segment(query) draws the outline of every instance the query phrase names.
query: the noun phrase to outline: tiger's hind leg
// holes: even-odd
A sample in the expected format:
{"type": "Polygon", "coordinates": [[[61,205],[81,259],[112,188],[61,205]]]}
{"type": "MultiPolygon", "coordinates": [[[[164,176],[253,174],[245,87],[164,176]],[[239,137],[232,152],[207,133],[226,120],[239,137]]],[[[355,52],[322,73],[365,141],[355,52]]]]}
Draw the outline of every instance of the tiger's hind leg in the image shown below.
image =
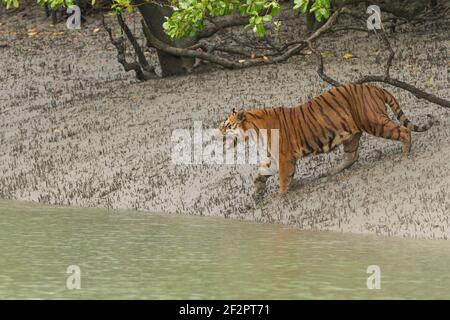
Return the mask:
{"type": "Polygon", "coordinates": [[[349,139],[343,142],[344,148],[344,160],[340,164],[336,166],[330,171],[328,175],[331,176],[335,175],[350,167],[357,161],[359,157],[359,153],[358,151],[359,147],[359,143],[362,133],[358,132],[350,137],[349,139]]]}
{"type": "Polygon", "coordinates": [[[402,151],[404,156],[408,156],[410,152],[411,148],[411,130],[405,127],[399,125],[390,119],[383,124],[378,125],[372,133],[376,136],[396,141],[400,141],[402,144],[402,151]]]}
{"type": "Polygon", "coordinates": [[[286,193],[293,179],[295,172],[296,163],[295,159],[291,160],[286,159],[284,160],[280,160],[279,167],[279,186],[278,197],[283,197],[286,193]]]}

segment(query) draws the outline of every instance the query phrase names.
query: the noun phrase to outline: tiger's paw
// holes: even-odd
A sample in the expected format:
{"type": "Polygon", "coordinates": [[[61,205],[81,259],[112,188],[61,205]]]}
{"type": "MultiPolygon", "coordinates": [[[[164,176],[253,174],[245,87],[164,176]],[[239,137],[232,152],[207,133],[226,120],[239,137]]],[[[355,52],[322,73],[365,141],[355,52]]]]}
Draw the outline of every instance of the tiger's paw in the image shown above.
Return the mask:
{"type": "Polygon", "coordinates": [[[286,196],[287,192],[287,190],[279,190],[277,194],[276,193],[276,197],[279,199],[282,199],[286,196]]]}
{"type": "Polygon", "coordinates": [[[261,181],[256,181],[254,182],[255,194],[261,195],[260,194],[264,193],[266,187],[266,183],[261,181]]]}
{"type": "Polygon", "coordinates": [[[266,187],[266,183],[268,178],[267,176],[257,175],[254,179],[255,194],[260,194],[264,192],[266,187]]]}
{"type": "Polygon", "coordinates": [[[259,205],[263,205],[261,204],[263,203],[265,198],[264,195],[265,188],[255,188],[255,192],[251,196],[254,202],[259,205]]]}

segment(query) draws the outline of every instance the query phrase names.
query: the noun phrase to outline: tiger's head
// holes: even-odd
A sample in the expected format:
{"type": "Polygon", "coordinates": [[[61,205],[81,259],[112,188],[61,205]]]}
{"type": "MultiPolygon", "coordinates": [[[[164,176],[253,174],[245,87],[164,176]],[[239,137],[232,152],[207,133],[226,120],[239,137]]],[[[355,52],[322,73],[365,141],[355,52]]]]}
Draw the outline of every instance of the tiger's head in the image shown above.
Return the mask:
{"type": "Polygon", "coordinates": [[[219,125],[219,129],[223,137],[225,137],[224,142],[227,148],[231,148],[232,146],[236,146],[238,138],[242,137],[243,131],[243,127],[242,125],[245,120],[245,115],[244,111],[237,112],[233,109],[231,114],[229,114],[227,118],[219,125]]]}

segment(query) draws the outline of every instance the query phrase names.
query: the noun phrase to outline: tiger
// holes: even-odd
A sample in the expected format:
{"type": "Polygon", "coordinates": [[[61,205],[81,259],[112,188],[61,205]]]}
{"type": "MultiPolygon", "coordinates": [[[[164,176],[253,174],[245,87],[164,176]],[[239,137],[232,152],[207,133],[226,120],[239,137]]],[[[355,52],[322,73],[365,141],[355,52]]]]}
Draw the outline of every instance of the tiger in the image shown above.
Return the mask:
{"type": "MultiPolygon", "coordinates": [[[[279,178],[279,187],[278,196],[282,197],[286,194],[294,176],[297,160],[307,156],[330,152],[342,144],[344,153],[343,161],[330,170],[327,175],[333,176],[350,167],[358,160],[360,139],[364,132],[374,136],[401,142],[403,155],[409,156],[411,148],[411,132],[424,132],[431,128],[436,121],[432,116],[428,114],[429,120],[426,124],[419,126],[412,123],[405,114],[394,96],[384,88],[375,85],[365,84],[347,84],[333,88],[315,97],[303,104],[293,107],[277,107],[237,111],[233,109],[232,113],[219,125],[219,130],[222,135],[232,134],[231,141],[235,141],[241,133],[251,129],[258,131],[262,129],[279,129],[279,153],[277,157],[270,157],[268,161],[261,162],[254,179],[257,194],[263,192],[268,178],[278,172],[279,178]],[[386,104],[390,107],[400,124],[390,118],[387,111],[386,104]],[[267,171],[268,167],[274,167],[274,161],[276,170],[267,171]]],[[[229,144],[230,139],[223,139],[224,143],[229,144]]]]}

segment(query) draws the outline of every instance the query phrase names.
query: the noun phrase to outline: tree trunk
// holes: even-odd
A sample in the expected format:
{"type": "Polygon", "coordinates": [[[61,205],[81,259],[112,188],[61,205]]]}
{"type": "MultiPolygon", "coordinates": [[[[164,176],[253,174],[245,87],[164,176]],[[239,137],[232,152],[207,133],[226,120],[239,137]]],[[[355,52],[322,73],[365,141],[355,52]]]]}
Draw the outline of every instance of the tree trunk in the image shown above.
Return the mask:
{"type": "Polygon", "coordinates": [[[310,13],[310,10],[312,6],[313,2],[314,1],[309,1],[307,5],[306,18],[307,26],[307,30],[309,31],[313,31],[315,27],[315,23],[316,21],[314,12],[310,13]]]}
{"type": "Polygon", "coordinates": [[[51,10],[51,14],[52,24],[55,25],[56,25],[58,21],[57,18],[57,14],[56,10],[51,10]]]}
{"type": "MultiPolygon", "coordinates": [[[[135,0],[134,2],[137,6],[139,11],[143,17],[146,24],[150,32],[159,40],[172,46],[180,48],[185,48],[194,44],[195,40],[191,38],[185,38],[178,40],[172,40],[164,31],[162,25],[165,21],[165,17],[170,16],[172,12],[171,8],[167,6],[163,6],[153,3],[149,3],[144,0],[135,0]]],[[[196,59],[170,55],[157,49],[158,57],[162,72],[163,77],[175,75],[185,74],[190,71],[196,59]]]]}

